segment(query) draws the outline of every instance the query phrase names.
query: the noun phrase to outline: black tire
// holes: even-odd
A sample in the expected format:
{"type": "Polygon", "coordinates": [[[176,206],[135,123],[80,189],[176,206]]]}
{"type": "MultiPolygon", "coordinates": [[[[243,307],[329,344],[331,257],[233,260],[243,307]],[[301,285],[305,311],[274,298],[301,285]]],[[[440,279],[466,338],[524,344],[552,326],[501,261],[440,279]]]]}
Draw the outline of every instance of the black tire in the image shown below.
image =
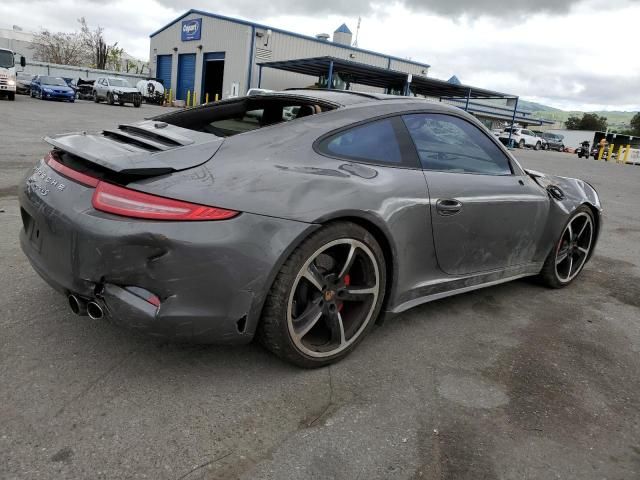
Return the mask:
{"type": "Polygon", "coordinates": [[[8,100],[13,101],[15,101],[15,92],[9,92],[8,95],[8,100]]]}
{"type": "MultiPolygon", "coordinates": [[[[383,252],[375,238],[365,228],[349,222],[339,222],[327,226],[313,233],[296,248],[283,265],[274,282],[268,295],[263,309],[261,322],[258,328],[257,336],[263,346],[282,359],[304,368],[315,368],[324,366],[337,361],[349,354],[374,326],[383,302],[386,283],[386,269],[383,252]],[[369,251],[365,257],[365,263],[373,259],[377,262],[378,292],[369,305],[360,309],[364,313],[363,320],[354,324],[355,333],[345,342],[340,343],[341,350],[334,354],[329,350],[321,357],[306,353],[296,345],[289,328],[289,307],[297,293],[296,288],[300,288],[300,274],[307,263],[318,257],[317,253],[333,242],[353,242],[365,246],[369,251]]],[[[345,340],[347,327],[342,322],[342,318],[338,312],[343,332],[341,338],[345,340]]],[[[328,323],[326,318],[315,323],[324,329],[328,323]]],[[[328,292],[326,287],[319,295],[320,300],[325,299],[328,292]]],[[[306,333],[300,336],[298,342],[302,342],[306,333]]],[[[307,290],[319,291],[307,286],[307,290]]],[[[336,298],[340,298],[340,293],[336,292],[336,298]]],[[[339,313],[344,305],[339,305],[339,313]]],[[[330,294],[331,301],[335,301],[330,294]]]]}
{"type": "Polygon", "coordinates": [[[100,101],[97,91],[94,91],[93,94],[93,99],[95,103],[99,103],[100,101]]]}
{"type": "Polygon", "coordinates": [[[593,214],[589,207],[583,205],[575,210],[564,225],[562,230],[561,237],[555,242],[548,255],[541,271],[537,278],[545,285],[551,288],[562,288],[570,284],[578,277],[592,254],[595,238],[595,223],[593,214]],[[568,225],[577,218],[585,215],[590,219],[591,225],[591,233],[588,252],[584,254],[586,258],[584,260],[576,270],[574,274],[570,274],[570,278],[566,279],[560,278],[556,264],[568,225]]]}
{"type": "Polygon", "coordinates": [[[142,104],[141,100],[137,100],[136,102],[135,100],[133,104],[135,108],[140,108],[141,106],[141,102],[142,104]]]}
{"type": "Polygon", "coordinates": [[[525,147],[525,140],[523,139],[521,139],[518,144],[518,148],[524,149],[525,147]]]}
{"type": "Polygon", "coordinates": [[[115,101],[111,92],[108,92],[107,95],[107,101],[109,105],[114,105],[115,101]]]}
{"type": "Polygon", "coordinates": [[[534,147],[534,150],[540,150],[541,146],[541,143],[539,142],[537,142],[534,147]]]}

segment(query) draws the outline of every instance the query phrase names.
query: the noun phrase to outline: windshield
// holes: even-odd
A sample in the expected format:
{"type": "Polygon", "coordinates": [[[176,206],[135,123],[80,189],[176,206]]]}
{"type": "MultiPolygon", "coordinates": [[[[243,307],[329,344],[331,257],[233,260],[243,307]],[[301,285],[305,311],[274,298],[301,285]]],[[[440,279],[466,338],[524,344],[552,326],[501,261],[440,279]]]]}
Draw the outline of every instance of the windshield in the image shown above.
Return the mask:
{"type": "Polygon", "coordinates": [[[110,86],[123,87],[130,87],[130,85],[127,81],[123,79],[113,78],[109,78],[109,84],[110,86]]]}
{"type": "Polygon", "coordinates": [[[41,80],[41,84],[45,85],[62,86],[67,86],[66,82],[61,78],[57,77],[42,76],[40,80],[41,80]]]}
{"type": "Polygon", "coordinates": [[[14,66],[14,57],[12,52],[7,50],[0,50],[0,67],[6,68],[10,68],[14,66]]]}

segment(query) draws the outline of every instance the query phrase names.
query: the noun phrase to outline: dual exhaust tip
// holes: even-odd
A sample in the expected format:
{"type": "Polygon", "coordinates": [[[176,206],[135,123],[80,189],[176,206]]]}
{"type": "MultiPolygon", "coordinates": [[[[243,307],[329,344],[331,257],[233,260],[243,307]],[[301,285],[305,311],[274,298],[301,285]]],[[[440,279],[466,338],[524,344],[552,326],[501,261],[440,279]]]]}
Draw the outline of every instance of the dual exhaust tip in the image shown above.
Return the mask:
{"type": "Polygon", "coordinates": [[[68,298],[69,305],[73,313],[80,316],[89,316],[91,319],[96,320],[102,319],[104,315],[104,311],[101,305],[95,301],[87,301],[87,300],[72,294],[68,298]]]}

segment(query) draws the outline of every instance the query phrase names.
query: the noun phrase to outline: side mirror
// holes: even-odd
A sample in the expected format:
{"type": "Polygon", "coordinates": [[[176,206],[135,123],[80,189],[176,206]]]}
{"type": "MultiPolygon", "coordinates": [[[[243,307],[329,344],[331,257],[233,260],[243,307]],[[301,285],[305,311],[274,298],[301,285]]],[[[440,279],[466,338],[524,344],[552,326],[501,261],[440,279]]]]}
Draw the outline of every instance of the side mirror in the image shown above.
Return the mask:
{"type": "Polygon", "coordinates": [[[26,60],[24,56],[21,56],[20,59],[20,64],[23,69],[26,65],[26,60]]]}

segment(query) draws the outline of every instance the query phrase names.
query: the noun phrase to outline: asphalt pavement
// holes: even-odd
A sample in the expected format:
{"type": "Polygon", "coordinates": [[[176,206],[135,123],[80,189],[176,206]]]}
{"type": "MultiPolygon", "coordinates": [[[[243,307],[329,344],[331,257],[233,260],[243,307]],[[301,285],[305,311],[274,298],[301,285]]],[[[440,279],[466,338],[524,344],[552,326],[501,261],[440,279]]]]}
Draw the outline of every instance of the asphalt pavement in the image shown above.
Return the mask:
{"type": "Polygon", "coordinates": [[[17,244],[21,222],[15,192],[22,175],[48,150],[42,136],[68,131],[88,130],[141,119],[167,110],[145,105],[139,109],[84,102],[61,104],[19,96],[15,102],[0,101],[0,479],[336,479],[640,479],[640,168],[577,158],[574,154],[515,150],[523,166],[550,173],[584,178],[597,188],[606,210],[604,229],[595,256],[576,283],[562,290],[548,290],[526,279],[422,305],[379,327],[343,362],[313,372],[288,366],[256,345],[237,347],[177,345],[142,336],[104,322],[72,315],[64,298],[49,288],[32,270],[17,244]]]}

